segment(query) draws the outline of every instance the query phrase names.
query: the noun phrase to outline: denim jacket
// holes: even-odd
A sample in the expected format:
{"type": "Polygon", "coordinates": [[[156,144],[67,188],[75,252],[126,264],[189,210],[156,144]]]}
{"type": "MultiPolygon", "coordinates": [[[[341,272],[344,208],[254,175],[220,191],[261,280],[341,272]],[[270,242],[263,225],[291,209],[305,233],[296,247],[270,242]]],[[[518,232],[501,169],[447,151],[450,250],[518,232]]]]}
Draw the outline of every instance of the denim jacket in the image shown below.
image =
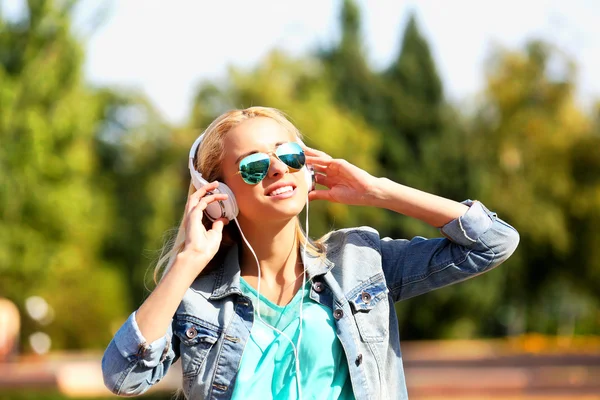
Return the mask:
{"type": "MultiPolygon", "coordinates": [[[[398,323],[393,303],[473,277],[489,270],[505,261],[517,247],[519,236],[516,230],[485,208],[480,202],[467,200],[468,210],[464,215],[448,223],[440,229],[445,238],[381,239],[377,231],[368,227],[344,229],[333,232],[326,241],[326,257],[308,257],[304,261],[312,285],[310,298],[332,309],[335,320],[336,332],[344,349],[354,394],[358,400],[408,399],[400,349],[398,323]]],[[[249,338],[254,316],[252,303],[242,295],[240,288],[240,271],[237,249],[233,248],[225,257],[221,266],[206,274],[201,274],[186,292],[164,337],[147,344],[136,323],[134,311],[115,335],[104,353],[102,367],[105,384],[113,393],[124,396],[140,395],[163,377],[174,361],[181,359],[184,395],[189,399],[223,400],[231,397],[244,347],[249,338]]]]}

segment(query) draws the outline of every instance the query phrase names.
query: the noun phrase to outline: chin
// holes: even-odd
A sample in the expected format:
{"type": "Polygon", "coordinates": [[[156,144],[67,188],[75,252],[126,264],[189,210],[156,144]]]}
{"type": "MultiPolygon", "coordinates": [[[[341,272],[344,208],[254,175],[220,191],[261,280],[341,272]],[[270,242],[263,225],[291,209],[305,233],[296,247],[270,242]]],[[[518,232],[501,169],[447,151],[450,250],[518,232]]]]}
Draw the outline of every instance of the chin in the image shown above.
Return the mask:
{"type": "MultiPolygon", "coordinates": [[[[292,218],[297,217],[304,208],[304,203],[300,206],[295,206],[276,208],[270,208],[268,212],[262,213],[262,219],[263,221],[270,219],[272,220],[277,219],[288,219],[292,218]]],[[[261,217],[258,217],[260,221],[261,217]]]]}
{"type": "Polygon", "coordinates": [[[286,202],[288,204],[279,204],[275,205],[269,204],[263,204],[251,206],[249,205],[248,210],[251,212],[243,212],[244,210],[240,209],[240,214],[247,216],[247,219],[251,220],[258,224],[264,224],[265,222],[279,220],[288,220],[292,218],[297,217],[304,208],[306,203],[305,198],[304,201],[300,200],[286,202]]]}

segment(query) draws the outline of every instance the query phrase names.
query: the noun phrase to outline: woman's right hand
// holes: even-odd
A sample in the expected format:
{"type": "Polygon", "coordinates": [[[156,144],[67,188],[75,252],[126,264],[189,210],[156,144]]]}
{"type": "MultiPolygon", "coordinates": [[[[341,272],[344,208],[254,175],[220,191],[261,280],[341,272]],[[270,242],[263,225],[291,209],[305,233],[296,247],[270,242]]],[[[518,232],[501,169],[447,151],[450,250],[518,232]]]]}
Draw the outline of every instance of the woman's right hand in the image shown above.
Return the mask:
{"type": "Polygon", "coordinates": [[[136,312],[135,318],[141,333],[148,344],[164,336],[181,301],[193,281],[218,251],[221,242],[223,226],[228,222],[224,217],[213,222],[211,229],[206,230],[203,224],[203,212],[211,202],[227,199],[227,195],[220,193],[206,195],[207,193],[215,190],[219,185],[216,181],[201,188],[189,196],[186,205],[183,223],[186,237],[183,251],[178,254],[176,260],[169,270],[160,280],[157,286],[136,312]]]}
{"type": "Polygon", "coordinates": [[[204,211],[211,202],[225,200],[229,197],[224,193],[206,194],[218,188],[218,182],[212,182],[198,190],[188,197],[186,205],[186,213],[184,223],[186,237],[184,250],[182,251],[205,259],[207,263],[214,257],[218,250],[222,239],[222,234],[223,226],[228,223],[228,219],[224,218],[220,218],[214,221],[211,229],[206,230],[202,220],[204,211]]]}

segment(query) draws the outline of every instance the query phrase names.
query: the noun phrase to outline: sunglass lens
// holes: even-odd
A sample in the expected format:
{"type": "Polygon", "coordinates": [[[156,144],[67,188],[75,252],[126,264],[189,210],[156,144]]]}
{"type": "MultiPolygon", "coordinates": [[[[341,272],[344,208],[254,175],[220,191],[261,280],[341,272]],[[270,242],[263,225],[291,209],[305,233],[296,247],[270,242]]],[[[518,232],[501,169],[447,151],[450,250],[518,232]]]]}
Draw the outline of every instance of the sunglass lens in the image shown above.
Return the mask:
{"type": "Polygon", "coordinates": [[[286,143],[279,146],[276,151],[277,157],[289,167],[292,169],[299,170],[304,166],[305,162],[305,156],[303,150],[299,144],[294,142],[286,143]]]}
{"type": "Polygon", "coordinates": [[[253,154],[246,157],[240,162],[240,167],[239,167],[241,175],[244,181],[249,184],[256,184],[260,182],[267,174],[269,169],[270,161],[269,157],[266,154],[259,153],[253,154]]]}

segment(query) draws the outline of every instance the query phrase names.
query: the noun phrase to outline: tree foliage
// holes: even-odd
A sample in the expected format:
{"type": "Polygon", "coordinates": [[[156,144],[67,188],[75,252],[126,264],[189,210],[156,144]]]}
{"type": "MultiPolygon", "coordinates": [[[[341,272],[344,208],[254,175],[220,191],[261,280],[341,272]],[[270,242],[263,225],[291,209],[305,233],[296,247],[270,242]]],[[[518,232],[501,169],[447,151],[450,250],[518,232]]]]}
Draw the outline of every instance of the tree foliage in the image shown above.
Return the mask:
{"type": "Polygon", "coordinates": [[[573,63],[557,49],[542,41],[531,41],[522,52],[498,49],[491,55],[487,69],[486,99],[473,122],[470,144],[470,164],[478,166],[471,171],[476,194],[485,200],[507,220],[517,225],[523,239],[519,252],[507,270],[507,277],[511,283],[505,286],[501,297],[507,299],[504,309],[506,325],[509,333],[533,330],[552,331],[575,331],[575,320],[594,318],[594,313],[589,311],[591,293],[578,293],[574,282],[585,276],[592,278],[598,264],[589,256],[594,246],[587,247],[596,239],[575,234],[580,229],[589,230],[588,220],[596,214],[590,207],[593,197],[584,196],[587,206],[576,206],[582,190],[597,187],[597,183],[585,184],[587,173],[578,176],[573,171],[590,168],[597,163],[587,150],[581,150],[594,142],[590,121],[577,107],[575,100],[575,71],[573,63]],[[587,251],[579,252],[581,239],[586,242],[587,251]],[[573,304],[585,304],[578,310],[571,310],[573,304]]]}
{"type": "Polygon", "coordinates": [[[0,170],[0,213],[2,217],[0,228],[0,294],[14,301],[23,312],[26,297],[42,295],[55,311],[54,321],[45,327],[30,319],[24,319],[24,336],[37,328],[52,333],[56,347],[83,347],[102,344],[107,334],[94,327],[110,325],[111,318],[121,315],[124,308],[115,289],[120,287],[119,276],[104,267],[99,251],[103,237],[109,233],[109,198],[105,192],[97,190],[93,177],[98,166],[92,145],[96,127],[95,113],[97,105],[95,97],[82,84],[82,47],[70,32],[69,9],[56,7],[51,1],[30,1],[25,14],[16,21],[0,19],[0,170]]]}

